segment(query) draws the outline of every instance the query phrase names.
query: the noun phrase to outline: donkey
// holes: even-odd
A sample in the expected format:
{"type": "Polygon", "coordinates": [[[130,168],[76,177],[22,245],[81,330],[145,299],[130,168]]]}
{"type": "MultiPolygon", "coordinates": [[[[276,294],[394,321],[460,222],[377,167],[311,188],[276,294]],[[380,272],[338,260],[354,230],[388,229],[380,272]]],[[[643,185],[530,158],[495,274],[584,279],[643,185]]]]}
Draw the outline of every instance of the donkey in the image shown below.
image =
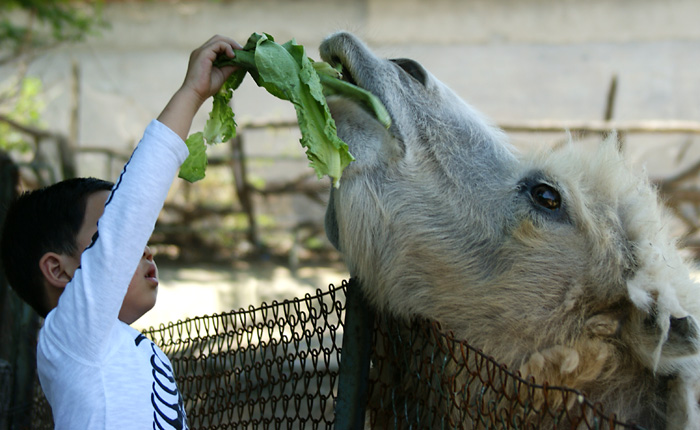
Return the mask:
{"type": "Polygon", "coordinates": [[[342,254],[352,276],[359,278],[364,294],[376,309],[403,318],[423,317],[439,321],[443,326],[513,369],[552,385],[564,385],[583,391],[590,400],[601,403],[605,411],[648,428],[700,429],[698,398],[700,391],[700,287],[691,280],[687,263],[682,259],[669,232],[669,218],[648,180],[625,163],[613,133],[592,151],[570,142],[559,149],[540,150],[530,155],[519,154],[508,143],[505,135],[413,59],[381,59],[352,34],[341,32],[330,36],[320,46],[321,59],[341,68],[346,79],[378,96],[391,114],[392,126],[387,130],[357,102],[339,97],[328,99],[339,137],[347,142],[356,160],[345,169],[339,189],[332,189],[325,218],[327,237],[342,254]]]}

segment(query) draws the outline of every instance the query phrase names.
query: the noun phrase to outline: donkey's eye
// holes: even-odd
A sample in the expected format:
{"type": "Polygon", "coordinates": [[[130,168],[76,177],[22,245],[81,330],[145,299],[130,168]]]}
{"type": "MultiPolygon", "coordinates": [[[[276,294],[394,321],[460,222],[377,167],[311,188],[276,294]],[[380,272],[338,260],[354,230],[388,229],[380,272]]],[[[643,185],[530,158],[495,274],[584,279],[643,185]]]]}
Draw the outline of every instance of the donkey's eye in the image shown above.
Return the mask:
{"type": "Polygon", "coordinates": [[[561,205],[561,197],[558,191],[552,187],[546,184],[537,184],[531,190],[531,195],[535,203],[544,208],[553,211],[555,211],[559,209],[561,205]]]}

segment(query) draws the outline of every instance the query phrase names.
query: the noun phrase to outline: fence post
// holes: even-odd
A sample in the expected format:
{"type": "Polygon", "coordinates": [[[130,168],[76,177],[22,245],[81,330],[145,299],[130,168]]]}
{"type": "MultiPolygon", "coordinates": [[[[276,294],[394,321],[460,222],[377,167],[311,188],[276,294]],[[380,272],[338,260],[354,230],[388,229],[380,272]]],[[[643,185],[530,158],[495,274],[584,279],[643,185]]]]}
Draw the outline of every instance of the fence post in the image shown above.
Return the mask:
{"type": "Polygon", "coordinates": [[[247,181],[247,163],[243,141],[243,137],[240,130],[237,135],[230,141],[232,153],[232,168],[236,195],[247,217],[248,225],[247,239],[256,250],[259,250],[260,244],[255,217],[255,211],[253,199],[251,197],[251,188],[247,181]]]}
{"type": "Polygon", "coordinates": [[[346,286],[346,301],[345,316],[337,400],[335,408],[335,430],[360,430],[364,428],[365,420],[365,413],[368,396],[368,381],[374,324],[374,313],[362,294],[361,286],[356,279],[352,279],[346,286]]]}

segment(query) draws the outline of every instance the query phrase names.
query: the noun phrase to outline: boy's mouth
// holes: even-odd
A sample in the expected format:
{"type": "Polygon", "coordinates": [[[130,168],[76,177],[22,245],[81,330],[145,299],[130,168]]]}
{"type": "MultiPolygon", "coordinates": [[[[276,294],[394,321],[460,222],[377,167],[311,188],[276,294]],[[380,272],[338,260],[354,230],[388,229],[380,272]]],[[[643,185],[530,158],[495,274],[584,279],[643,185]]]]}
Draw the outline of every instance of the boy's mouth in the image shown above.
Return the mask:
{"type": "Polygon", "coordinates": [[[158,283],[157,270],[156,266],[152,264],[149,264],[148,269],[144,277],[149,280],[157,284],[158,283]]]}

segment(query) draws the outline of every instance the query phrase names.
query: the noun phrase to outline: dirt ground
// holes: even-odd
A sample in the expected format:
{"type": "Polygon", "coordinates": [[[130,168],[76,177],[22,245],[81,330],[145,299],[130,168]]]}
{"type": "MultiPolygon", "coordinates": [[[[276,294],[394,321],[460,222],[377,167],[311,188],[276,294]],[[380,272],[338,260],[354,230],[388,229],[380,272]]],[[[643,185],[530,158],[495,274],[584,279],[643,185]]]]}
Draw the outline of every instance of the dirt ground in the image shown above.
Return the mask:
{"type": "Polygon", "coordinates": [[[264,302],[281,301],[303,296],[308,293],[314,294],[317,289],[325,289],[330,284],[338,285],[350,276],[342,264],[334,264],[310,266],[301,266],[294,272],[287,267],[271,262],[260,261],[252,263],[246,262],[213,265],[193,264],[177,264],[170,262],[158,263],[160,283],[157,303],[153,309],[131,326],[139,330],[177,320],[246,308],[252,305],[256,307],[264,302]]]}

